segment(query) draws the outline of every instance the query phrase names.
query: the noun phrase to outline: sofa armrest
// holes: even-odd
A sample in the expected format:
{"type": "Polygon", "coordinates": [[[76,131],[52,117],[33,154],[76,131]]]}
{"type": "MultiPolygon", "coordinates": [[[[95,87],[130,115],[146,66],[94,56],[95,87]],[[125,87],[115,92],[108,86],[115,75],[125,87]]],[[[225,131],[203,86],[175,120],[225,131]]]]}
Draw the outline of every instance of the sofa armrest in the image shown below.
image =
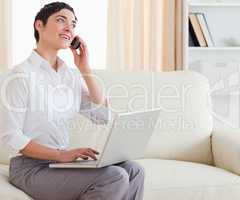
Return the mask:
{"type": "Polygon", "coordinates": [[[213,130],[212,137],[212,149],[214,162],[215,166],[232,172],[236,174],[240,175],[240,129],[216,129],[218,130],[213,130]]]}

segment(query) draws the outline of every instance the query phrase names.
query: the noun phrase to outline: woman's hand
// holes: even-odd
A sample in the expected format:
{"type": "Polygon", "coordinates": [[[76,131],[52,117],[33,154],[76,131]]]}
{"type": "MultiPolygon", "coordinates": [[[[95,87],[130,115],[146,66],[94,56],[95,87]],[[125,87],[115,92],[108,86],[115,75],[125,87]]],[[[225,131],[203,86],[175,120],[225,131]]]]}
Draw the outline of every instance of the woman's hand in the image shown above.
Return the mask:
{"type": "Polygon", "coordinates": [[[79,40],[81,42],[80,46],[78,50],[76,49],[74,49],[70,48],[73,54],[74,58],[74,62],[75,64],[78,68],[82,74],[87,73],[91,70],[90,69],[88,57],[88,51],[86,43],[83,40],[83,39],[78,36],[76,36],[79,40]],[[79,49],[79,53],[78,51],[79,49]]]}
{"type": "Polygon", "coordinates": [[[99,154],[100,153],[95,150],[91,148],[76,148],[78,149],[66,150],[60,150],[60,153],[57,160],[59,162],[70,162],[74,161],[79,158],[81,158],[85,160],[87,160],[89,157],[95,160],[97,160],[96,156],[94,156],[99,154]]]}

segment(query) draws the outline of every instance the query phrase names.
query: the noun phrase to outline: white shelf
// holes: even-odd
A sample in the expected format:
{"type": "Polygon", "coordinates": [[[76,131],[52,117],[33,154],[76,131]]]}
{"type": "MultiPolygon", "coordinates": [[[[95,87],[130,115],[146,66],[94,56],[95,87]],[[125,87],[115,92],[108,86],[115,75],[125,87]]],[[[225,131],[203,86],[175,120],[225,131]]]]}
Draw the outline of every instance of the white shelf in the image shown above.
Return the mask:
{"type": "Polygon", "coordinates": [[[189,3],[189,6],[192,7],[240,7],[240,3],[189,3]]]}
{"type": "Polygon", "coordinates": [[[214,116],[214,122],[218,121],[220,115],[221,119],[222,117],[221,124],[217,123],[214,125],[224,127],[231,123],[232,126],[240,128],[240,60],[240,46],[236,46],[240,43],[240,27],[235,24],[240,15],[240,0],[225,0],[225,2],[210,0],[188,0],[186,4],[185,15],[189,16],[189,13],[204,13],[210,30],[216,46],[212,47],[189,47],[188,35],[189,33],[189,18],[185,18],[184,29],[187,36],[185,43],[186,58],[187,68],[201,73],[209,79],[209,82],[214,83],[221,80],[220,88],[215,88],[215,84],[210,86],[212,101],[214,107],[214,111],[219,114],[219,116],[214,116]]]}
{"type": "Polygon", "coordinates": [[[189,47],[187,48],[191,51],[240,51],[240,47],[189,47]]]}

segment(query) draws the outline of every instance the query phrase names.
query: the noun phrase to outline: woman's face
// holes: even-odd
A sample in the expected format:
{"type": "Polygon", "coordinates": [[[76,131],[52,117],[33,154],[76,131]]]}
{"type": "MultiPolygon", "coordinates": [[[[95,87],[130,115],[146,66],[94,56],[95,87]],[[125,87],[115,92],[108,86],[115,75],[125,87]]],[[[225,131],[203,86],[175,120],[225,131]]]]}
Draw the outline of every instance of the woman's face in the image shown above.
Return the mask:
{"type": "Polygon", "coordinates": [[[56,50],[69,48],[70,44],[74,37],[74,29],[76,25],[76,22],[74,14],[69,10],[67,9],[63,9],[58,12],[55,13],[49,17],[46,25],[41,27],[39,31],[40,38],[39,42],[42,42],[47,46],[56,50]]]}

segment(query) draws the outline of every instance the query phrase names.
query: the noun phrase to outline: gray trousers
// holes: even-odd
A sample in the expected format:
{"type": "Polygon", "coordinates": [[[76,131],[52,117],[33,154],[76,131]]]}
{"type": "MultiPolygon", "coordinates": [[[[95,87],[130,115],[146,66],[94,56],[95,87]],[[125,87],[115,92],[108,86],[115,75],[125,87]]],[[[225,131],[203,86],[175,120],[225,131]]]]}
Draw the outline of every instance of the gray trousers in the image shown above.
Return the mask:
{"type": "Polygon", "coordinates": [[[51,161],[34,159],[23,156],[18,156],[10,160],[10,165],[9,182],[29,195],[35,200],[143,200],[144,178],[144,171],[142,167],[135,162],[131,161],[122,162],[118,164],[96,169],[59,169],[49,168],[48,165],[51,161]]]}

